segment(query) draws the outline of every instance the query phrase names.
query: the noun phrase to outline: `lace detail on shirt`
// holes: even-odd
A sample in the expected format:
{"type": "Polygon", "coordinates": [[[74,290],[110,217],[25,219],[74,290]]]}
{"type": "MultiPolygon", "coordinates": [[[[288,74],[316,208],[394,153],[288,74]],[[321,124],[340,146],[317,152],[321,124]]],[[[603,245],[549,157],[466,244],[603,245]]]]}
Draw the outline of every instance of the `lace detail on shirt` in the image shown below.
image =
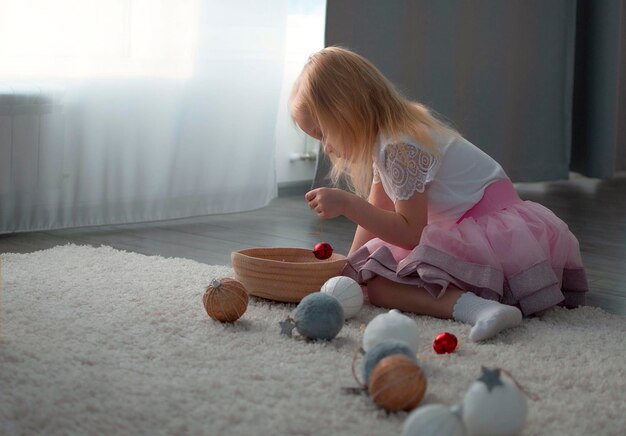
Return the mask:
{"type": "Polygon", "coordinates": [[[381,181],[379,172],[377,167],[376,164],[373,164],[373,178],[372,182],[373,184],[380,183],[381,181]]]}
{"type": "Polygon", "coordinates": [[[387,188],[392,192],[387,193],[397,200],[407,200],[416,192],[424,192],[426,183],[432,179],[432,173],[439,161],[437,157],[414,145],[406,143],[395,143],[386,145],[384,152],[384,169],[387,188]]]}

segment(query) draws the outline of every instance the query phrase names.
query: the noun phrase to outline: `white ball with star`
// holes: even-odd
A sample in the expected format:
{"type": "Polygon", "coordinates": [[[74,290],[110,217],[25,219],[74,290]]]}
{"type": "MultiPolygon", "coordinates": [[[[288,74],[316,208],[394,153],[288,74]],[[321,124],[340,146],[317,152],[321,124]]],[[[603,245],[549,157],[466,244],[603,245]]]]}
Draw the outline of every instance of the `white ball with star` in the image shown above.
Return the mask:
{"type": "Polygon", "coordinates": [[[462,418],[469,435],[481,435],[504,436],[517,435],[521,433],[525,424],[528,410],[525,396],[518,388],[513,380],[506,376],[502,376],[500,369],[491,369],[483,367],[481,377],[474,381],[464,396],[462,407],[462,418]]]}
{"type": "Polygon", "coordinates": [[[321,292],[335,297],[340,303],[344,311],[345,320],[353,317],[359,312],[363,305],[364,300],[362,288],[356,281],[349,277],[343,276],[337,276],[329,279],[322,285],[321,292]]]}

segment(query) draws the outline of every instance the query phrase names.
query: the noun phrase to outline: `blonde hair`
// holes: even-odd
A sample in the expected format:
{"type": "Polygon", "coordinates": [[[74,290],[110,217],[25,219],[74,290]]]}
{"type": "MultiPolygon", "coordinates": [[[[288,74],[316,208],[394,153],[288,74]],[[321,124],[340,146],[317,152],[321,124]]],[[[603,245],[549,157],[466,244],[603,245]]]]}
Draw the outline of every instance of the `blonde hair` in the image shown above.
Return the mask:
{"type": "Polygon", "coordinates": [[[341,156],[349,156],[349,160],[331,155],[332,166],[331,179],[335,184],[344,173],[352,190],[364,197],[368,195],[371,186],[374,148],[380,133],[391,140],[398,140],[406,135],[437,154],[437,147],[430,135],[428,130],[456,132],[439,120],[423,105],[406,99],[384,75],[370,62],[359,54],[340,47],[328,47],[310,56],[295,84],[290,98],[291,114],[305,109],[319,126],[322,133],[322,140],[330,134],[339,139],[341,156]]]}

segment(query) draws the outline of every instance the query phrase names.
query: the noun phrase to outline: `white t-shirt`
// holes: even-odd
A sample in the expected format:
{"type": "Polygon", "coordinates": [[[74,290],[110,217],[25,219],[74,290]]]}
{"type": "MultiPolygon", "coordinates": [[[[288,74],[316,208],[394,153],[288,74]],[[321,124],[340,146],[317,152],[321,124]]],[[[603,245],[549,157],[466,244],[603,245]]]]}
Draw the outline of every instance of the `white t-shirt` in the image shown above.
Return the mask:
{"type": "Polygon", "coordinates": [[[426,192],[428,199],[428,222],[444,219],[457,219],[481,199],[485,188],[492,183],[507,176],[501,166],[493,159],[477,147],[462,137],[437,133],[432,136],[439,147],[439,154],[434,154],[427,148],[419,145],[407,136],[400,141],[389,142],[383,138],[379,138],[374,157],[374,183],[382,182],[383,188],[392,201],[409,199],[415,192],[426,192]]]}

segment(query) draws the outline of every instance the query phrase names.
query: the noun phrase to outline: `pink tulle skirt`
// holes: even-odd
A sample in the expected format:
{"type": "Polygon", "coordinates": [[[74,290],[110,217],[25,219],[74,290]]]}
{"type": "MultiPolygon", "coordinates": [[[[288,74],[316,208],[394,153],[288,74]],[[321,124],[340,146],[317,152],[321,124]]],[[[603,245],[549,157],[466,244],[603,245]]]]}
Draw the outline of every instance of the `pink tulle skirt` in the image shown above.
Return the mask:
{"type": "Polygon", "coordinates": [[[435,221],[424,228],[419,245],[410,251],[387,243],[377,238],[371,240],[350,256],[343,274],[353,278],[363,285],[376,276],[381,276],[395,282],[414,285],[425,289],[435,298],[440,297],[450,285],[488,299],[519,307],[526,316],[557,305],[572,307],[583,305],[588,287],[577,240],[565,223],[546,208],[536,203],[519,199],[510,180],[504,179],[489,185],[480,201],[457,221],[435,221]]]}

